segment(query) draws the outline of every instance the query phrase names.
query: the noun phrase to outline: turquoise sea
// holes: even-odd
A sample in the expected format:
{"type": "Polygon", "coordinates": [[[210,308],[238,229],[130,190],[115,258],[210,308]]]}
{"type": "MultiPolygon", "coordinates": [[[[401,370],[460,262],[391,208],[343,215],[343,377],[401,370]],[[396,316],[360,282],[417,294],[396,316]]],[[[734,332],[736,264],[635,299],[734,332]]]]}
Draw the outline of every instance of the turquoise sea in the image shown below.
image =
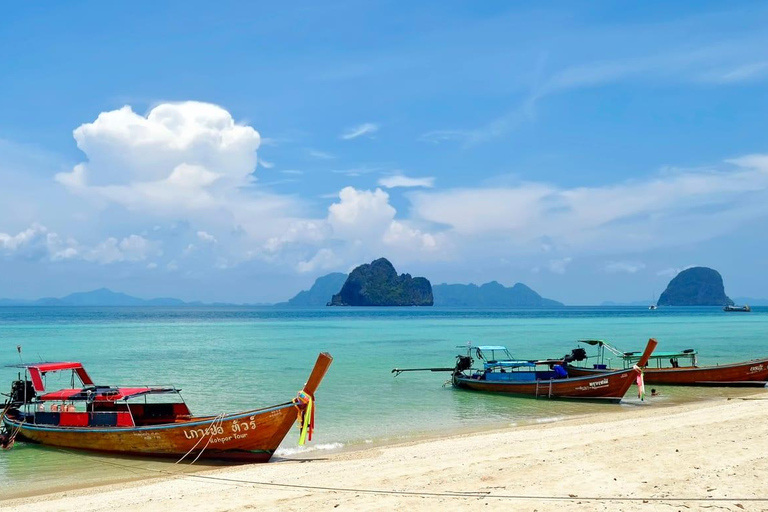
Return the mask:
{"type": "MultiPolygon", "coordinates": [[[[460,391],[444,386],[448,373],[407,373],[393,378],[392,367],[448,367],[466,343],[506,345],[517,358],[558,357],[570,352],[578,338],[600,337],[625,350],[641,350],[650,336],[659,340],[659,350],[699,349],[701,365],[734,362],[768,355],[768,308],[754,308],[752,314],[724,313],[718,308],[661,308],[653,312],[641,307],[569,307],[556,309],[472,310],[426,308],[357,308],[287,309],[265,308],[44,308],[0,307],[0,388],[7,393],[18,371],[4,366],[20,362],[15,346],[21,345],[23,361],[81,360],[98,384],[173,384],[180,388],[193,413],[218,414],[289,401],[303,385],[319,351],[329,351],[335,360],[317,395],[317,428],[314,440],[307,449],[297,449],[298,431],[286,438],[275,462],[293,457],[323,456],[329,450],[352,449],[370,444],[449,434],[458,430],[479,430],[640,407],[658,407],[661,412],[679,402],[737,396],[742,390],[702,388],[665,388],[660,397],[640,402],[631,389],[622,405],[591,404],[504,397],[460,391]]],[[[172,463],[88,455],[19,443],[10,451],[0,452],[0,498],[124,479],[141,478],[180,468],[172,463]]],[[[50,378],[48,388],[68,387],[68,383],[50,378]]]]}

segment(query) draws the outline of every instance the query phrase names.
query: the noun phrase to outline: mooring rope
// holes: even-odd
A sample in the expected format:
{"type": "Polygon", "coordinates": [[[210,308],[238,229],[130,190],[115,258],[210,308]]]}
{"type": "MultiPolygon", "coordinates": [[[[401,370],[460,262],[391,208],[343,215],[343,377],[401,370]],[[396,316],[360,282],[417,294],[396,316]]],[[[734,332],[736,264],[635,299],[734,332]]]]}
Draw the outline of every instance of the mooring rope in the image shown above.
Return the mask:
{"type": "MultiPolygon", "coordinates": [[[[222,422],[225,415],[223,412],[214,418],[211,423],[207,430],[209,435],[208,436],[208,440],[203,448],[194,460],[189,464],[194,464],[199,458],[208,446],[210,444],[211,440],[215,434],[216,428],[222,422]]],[[[195,445],[191,448],[178,460],[173,464],[178,464],[186,458],[189,454],[193,452],[202,441],[206,437],[204,436],[199,438],[195,445]]]]}
{"type": "Polygon", "coordinates": [[[486,499],[520,501],[628,502],[673,502],[677,503],[688,502],[746,502],[755,503],[768,502],[768,497],[668,497],[648,496],[644,497],[596,496],[581,496],[573,494],[565,495],[503,494],[493,494],[489,491],[417,491],[326,486],[259,481],[193,473],[188,473],[133,466],[102,460],[61,448],[55,448],[61,452],[89,459],[101,463],[125,469],[133,473],[137,470],[141,470],[173,477],[188,477],[209,481],[226,483],[310,491],[324,491],[331,492],[430,498],[486,499]]]}

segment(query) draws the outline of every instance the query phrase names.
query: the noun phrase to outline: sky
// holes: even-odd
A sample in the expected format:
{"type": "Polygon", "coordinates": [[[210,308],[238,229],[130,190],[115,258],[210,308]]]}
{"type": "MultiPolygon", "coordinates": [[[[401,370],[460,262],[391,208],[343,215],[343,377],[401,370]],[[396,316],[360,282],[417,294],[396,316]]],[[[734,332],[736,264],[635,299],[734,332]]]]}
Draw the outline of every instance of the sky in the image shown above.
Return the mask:
{"type": "Polygon", "coordinates": [[[383,255],[400,271],[427,277],[434,283],[523,282],[545,296],[574,305],[654,299],[681,269],[702,265],[719,270],[730,297],[768,297],[768,132],[768,5],[760,2],[389,2],[292,2],[289,7],[263,2],[87,2],[3,4],[0,15],[0,297],[28,299],[105,287],[137,296],[254,303],[284,301],[325,273],[344,272],[383,255]]]}

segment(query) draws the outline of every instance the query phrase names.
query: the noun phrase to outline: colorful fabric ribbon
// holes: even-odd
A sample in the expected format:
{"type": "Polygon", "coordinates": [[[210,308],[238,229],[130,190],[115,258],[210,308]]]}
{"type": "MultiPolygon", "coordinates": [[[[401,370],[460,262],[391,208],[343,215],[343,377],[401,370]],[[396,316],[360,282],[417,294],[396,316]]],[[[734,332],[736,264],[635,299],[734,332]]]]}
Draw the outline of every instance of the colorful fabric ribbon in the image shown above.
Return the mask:
{"type": "Polygon", "coordinates": [[[314,398],[308,393],[301,391],[294,401],[298,410],[297,420],[299,423],[301,428],[301,432],[298,445],[303,446],[307,440],[311,441],[315,422],[314,417],[315,413],[314,398]],[[304,404],[304,407],[300,407],[299,403],[304,404]]]}

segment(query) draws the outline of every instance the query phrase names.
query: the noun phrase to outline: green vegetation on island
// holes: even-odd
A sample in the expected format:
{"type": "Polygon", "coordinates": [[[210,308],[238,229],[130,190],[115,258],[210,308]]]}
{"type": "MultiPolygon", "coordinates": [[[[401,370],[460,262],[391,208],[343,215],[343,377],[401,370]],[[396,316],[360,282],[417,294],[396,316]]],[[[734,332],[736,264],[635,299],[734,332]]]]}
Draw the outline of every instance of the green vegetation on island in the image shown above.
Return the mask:
{"type": "Polygon", "coordinates": [[[705,267],[694,267],[684,270],[672,279],[658,301],[658,306],[718,306],[733,305],[733,301],[726,296],[721,275],[716,270],[705,267]]]}
{"type": "Polygon", "coordinates": [[[432,286],[426,278],[420,277],[413,278],[410,274],[404,274],[398,275],[392,264],[386,258],[379,258],[371,263],[360,265],[352,271],[341,288],[340,292],[334,295],[328,305],[337,306],[433,306],[432,286]]]}

